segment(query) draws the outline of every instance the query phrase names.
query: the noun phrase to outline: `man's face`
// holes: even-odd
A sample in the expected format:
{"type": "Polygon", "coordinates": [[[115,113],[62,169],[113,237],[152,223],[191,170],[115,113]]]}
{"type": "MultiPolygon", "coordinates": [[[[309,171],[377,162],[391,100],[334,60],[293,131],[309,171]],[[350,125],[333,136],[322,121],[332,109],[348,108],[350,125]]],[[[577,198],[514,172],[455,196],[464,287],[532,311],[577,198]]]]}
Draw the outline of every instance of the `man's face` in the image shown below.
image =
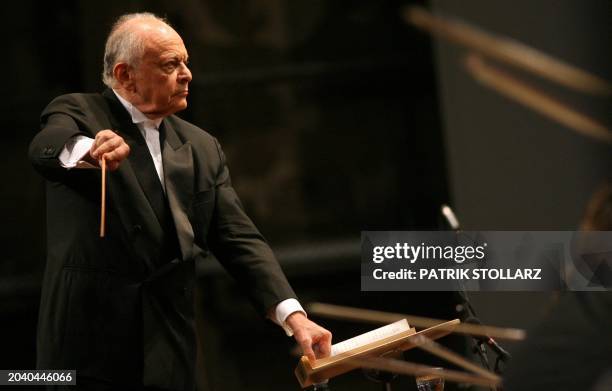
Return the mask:
{"type": "Polygon", "coordinates": [[[174,30],[164,25],[160,25],[146,32],[146,46],[144,55],[140,62],[132,70],[133,81],[132,102],[139,110],[152,119],[168,116],[187,107],[188,84],[192,79],[191,73],[187,66],[188,54],[181,38],[174,30]]]}

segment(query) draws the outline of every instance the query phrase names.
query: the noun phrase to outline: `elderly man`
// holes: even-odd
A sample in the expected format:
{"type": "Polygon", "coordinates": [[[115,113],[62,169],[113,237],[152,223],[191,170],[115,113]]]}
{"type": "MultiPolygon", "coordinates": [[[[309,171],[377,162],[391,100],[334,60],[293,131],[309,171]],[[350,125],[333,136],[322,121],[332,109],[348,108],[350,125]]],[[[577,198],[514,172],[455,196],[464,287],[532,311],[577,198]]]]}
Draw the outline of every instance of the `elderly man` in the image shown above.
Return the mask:
{"type": "Polygon", "coordinates": [[[124,15],[116,22],[106,42],[103,79],[109,88],[101,94],[71,94],[58,97],[47,106],[41,115],[42,129],[30,144],[30,158],[34,166],[47,180],[48,257],[43,284],[38,333],[38,368],[77,369],[77,383],[84,389],[143,389],[194,390],[195,341],[192,290],[195,278],[194,262],[212,252],[247,291],[260,311],[293,335],[310,359],[330,353],[331,334],[307,318],[267,244],[244,211],[231,183],[225,157],[216,138],[173,114],[187,107],[188,88],[192,75],[187,65],[188,54],[181,38],[167,23],[150,13],[124,15]],[[103,158],[109,170],[108,184],[107,235],[101,239],[98,234],[100,169],[103,158]]]}

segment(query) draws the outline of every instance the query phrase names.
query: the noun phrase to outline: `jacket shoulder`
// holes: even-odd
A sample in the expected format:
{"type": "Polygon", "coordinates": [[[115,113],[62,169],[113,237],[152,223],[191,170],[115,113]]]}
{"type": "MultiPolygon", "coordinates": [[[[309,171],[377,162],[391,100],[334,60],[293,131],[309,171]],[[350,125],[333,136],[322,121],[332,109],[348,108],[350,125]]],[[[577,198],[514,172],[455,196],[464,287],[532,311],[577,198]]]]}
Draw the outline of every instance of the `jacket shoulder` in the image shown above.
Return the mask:
{"type": "Polygon", "coordinates": [[[91,93],[72,93],[59,96],[54,99],[46,106],[41,115],[43,122],[45,118],[53,114],[60,113],[66,114],[75,117],[83,116],[92,111],[95,107],[99,107],[105,104],[104,98],[101,94],[91,93]]]}
{"type": "Polygon", "coordinates": [[[188,141],[195,142],[206,142],[215,143],[216,139],[211,134],[199,127],[175,115],[171,115],[168,119],[173,127],[179,131],[188,141]]]}
{"type": "Polygon", "coordinates": [[[217,139],[205,130],[187,121],[182,119],[175,115],[171,115],[168,119],[173,127],[177,132],[184,142],[188,141],[199,150],[205,152],[209,155],[213,153],[218,155],[220,151],[220,146],[217,139]]]}
{"type": "Polygon", "coordinates": [[[193,124],[174,115],[167,118],[183,142],[188,142],[192,145],[194,156],[198,161],[201,160],[208,162],[207,167],[216,172],[225,164],[225,158],[220,145],[217,139],[209,133],[201,128],[193,124]]]}

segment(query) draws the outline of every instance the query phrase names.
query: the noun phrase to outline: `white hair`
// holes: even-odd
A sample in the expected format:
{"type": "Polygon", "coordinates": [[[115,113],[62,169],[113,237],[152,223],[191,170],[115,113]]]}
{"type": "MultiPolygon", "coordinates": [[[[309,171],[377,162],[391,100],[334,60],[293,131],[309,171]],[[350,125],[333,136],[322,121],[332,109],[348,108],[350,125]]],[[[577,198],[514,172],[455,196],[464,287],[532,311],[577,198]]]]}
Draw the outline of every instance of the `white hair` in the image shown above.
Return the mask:
{"type": "Polygon", "coordinates": [[[124,14],[116,20],[112,28],[106,41],[105,48],[102,78],[103,83],[110,88],[114,87],[116,82],[113,71],[114,67],[117,63],[124,62],[131,66],[137,66],[144,53],[145,47],[145,43],[142,35],[136,33],[132,30],[124,27],[127,22],[136,19],[145,19],[152,20],[163,23],[170,26],[166,20],[148,12],[124,14]]]}

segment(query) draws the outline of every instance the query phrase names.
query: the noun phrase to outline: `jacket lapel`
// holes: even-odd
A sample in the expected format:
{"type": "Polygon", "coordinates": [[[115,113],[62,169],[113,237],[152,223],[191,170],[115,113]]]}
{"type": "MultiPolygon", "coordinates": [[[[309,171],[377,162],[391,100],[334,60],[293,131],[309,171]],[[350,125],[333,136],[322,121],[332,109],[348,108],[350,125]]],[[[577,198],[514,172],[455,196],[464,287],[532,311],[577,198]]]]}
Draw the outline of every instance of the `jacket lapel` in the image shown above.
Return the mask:
{"type": "Polygon", "coordinates": [[[160,130],[163,135],[162,155],[163,161],[166,193],[177,233],[183,260],[191,259],[193,255],[194,232],[189,219],[189,210],[193,198],[194,170],[192,151],[192,146],[188,141],[184,143],[179,137],[168,118],[164,118],[160,130]]]}
{"type": "Polygon", "coordinates": [[[159,222],[163,222],[163,217],[165,213],[165,197],[161,183],[158,176],[148,147],[140,129],[133,123],[129,114],[118,100],[112,91],[109,91],[112,96],[111,105],[111,110],[115,111],[117,115],[112,116],[116,125],[115,129],[119,131],[131,150],[127,160],[130,162],[137,180],[156,216],[159,222]]]}
{"type": "MultiPolygon", "coordinates": [[[[109,178],[108,190],[112,200],[115,200],[114,206],[130,236],[135,254],[144,261],[150,271],[156,268],[153,262],[155,255],[161,251],[163,232],[157,215],[142,185],[129,158],[122,162],[117,171],[110,173],[109,178]]],[[[107,89],[103,94],[107,100],[111,113],[111,128],[119,133],[131,147],[138,142],[138,135],[144,144],[144,140],[136,125],[132,123],[129,115],[111,90],[107,89]]]]}

